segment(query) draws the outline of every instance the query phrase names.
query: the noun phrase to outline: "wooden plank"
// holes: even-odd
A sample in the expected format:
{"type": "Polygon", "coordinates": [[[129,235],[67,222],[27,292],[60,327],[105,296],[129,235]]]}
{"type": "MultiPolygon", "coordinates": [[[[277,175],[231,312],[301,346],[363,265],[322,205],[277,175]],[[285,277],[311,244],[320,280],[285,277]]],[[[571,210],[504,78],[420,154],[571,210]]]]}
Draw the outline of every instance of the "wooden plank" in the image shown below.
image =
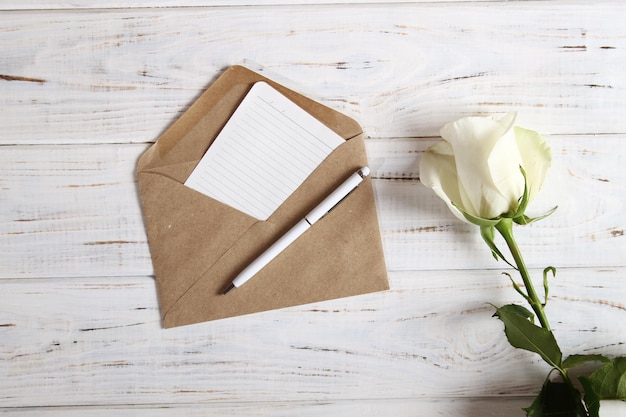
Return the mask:
{"type": "Polygon", "coordinates": [[[129,1],[81,0],[77,1],[61,0],[27,0],[20,2],[12,1],[3,1],[0,5],[0,10],[44,10],[67,9],[112,9],[182,7],[218,7],[249,6],[312,5],[343,4],[361,4],[424,3],[460,1],[499,1],[497,0],[294,0],[182,0],[135,0],[129,1]]]}
{"type": "MultiPolygon", "coordinates": [[[[362,400],[396,398],[490,397],[500,395],[532,395],[540,386],[550,368],[529,353],[510,348],[488,302],[501,304],[520,300],[506,278],[495,271],[416,271],[391,274],[391,291],[165,330],[161,329],[153,280],[149,277],[48,279],[32,280],[4,280],[0,282],[0,332],[2,340],[0,368],[0,402],[4,407],[90,405],[224,403],[362,400]]],[[[623,283],[626,269],[561,269],[552,286],[553,297],[548,305],[550,317],[565,354],[603,352],[610,355],[623,354],[623,336],[626,331],[626,288],[623,283]]]]}
{"type": "Polygon", "coordinates": [[[509,347],[488,303],[501,304],[519,300],[473,228],[458,223],[434,195],[419,184],[419,157],[444,123],[463,115],[521,111],[521,124],[551,134],[556,163],[534,212],[560,204],[554,217],[517,233],[537,281],[544,266],[555,263],[560,273],[552,282],[549,316],[565,353],[624,354],[626,250],[622,217],[626,184],[622,167],[626,143],[624,53],[626,30],[621,22],[626,6],[622,1],[465,2],[377,1],[373,4],[333,4],[335,0],[233,0],[157,0],[8,1],[0,4],[0,124],[0,279],[0,414],[13,416],[206,415],[424,415],[465,416],[518,415],[544,379],[548,368],[533,356],[509,347]],[[133,171],[139,154],[229,65],[241,62],[356,118],[365,127],[392,287],[391,291],[168,330],[162,330],[133,171]]]}
{"type": "Polygon", "coordinates": [[[1,144],[58,143],[146,142],[155,140],[228,65],[244,64],[356,118],[370,137],[436,136],[442,124],[464,115],[520,111],[531,125],[545,133],[573,134],[626,133],[625,81],[618,69],[626,67],[626,31],[620,16],[626,15],[625,2],[593,2],[544,1],[536,2],[455,3],[289,6],[42,11],[31,13],[5,11],[0,22],[0,45],[4,58],[0,67],[1,144]]]}
{"type": "MultiPolygon", "coordinates": [[[[0,153],[0,186],[2,190],[3,209],[0,213],[0,249],[1,278],[23,277],[151,275],[152,269],[138,198],[134,171],[137,159],[147,145],[37,146],[7,146],[0,153]]],[[[554,164],[544,189],[530,209],[530,214],[539,214],[555,205],[561,206],[550,219],[519,229],[518,236],[529,265],[541,268],[553,264],[559,266],[624,266],[626,249],[622,217],[626,192],[626,172],[622,169],[626,146],[625,137],[619,135],[596,137],[584,136],[548,137],[554,151],[554,164]]],[[[434,141],[414,139],[366,140],[372,168],[386,261],[390,270],[490,268],[502,268],[503,264],[496,264],[481,240],[475,227],[461,223],[449,213],[444,203],[418,182],[420,153],[434,141]]]]}
{"type": "Polygon", "coordinates": [[[95,145],[88,146],[4,147],[0,153],[0,178],[4,202],[0,216],[2,227],[0,241],[2,265],[11,265],[2,272],[27,277],[46,275],[59,276],[63,270],[67,276],[85,276],[84,270],[101,265],[108,265],[106,275],[143,275],[152,269],[137,192],[134,170],[137,158],[146,149],[146,145],[95,145]]]}
{"type": "Polygon", "coordinates": [[[0,409],[0,415],[12,417],[109,417],[113,414],[117,417],[134,417],[141,416],[158,417],[175,416],[204,417],[208,415],[232,416],[269,417],[297,416],[302,417],[318,417],[322,415],[330,415],[334,417],[377,417],[391,415],[398,417],[431,416],[450,417],[468,416],[499,417],[503,416],[520,417],[524,415],[521,409],[528,406],[533,399],[526,397],[492,397],[490,398],[462,398],[408,399],[317,401],[306,402],[290,401],[271,403],[267,402],[255,403],[205,403],[184,405],[124,406],[96,406],[44,407],[8,409],[0,409]]]}

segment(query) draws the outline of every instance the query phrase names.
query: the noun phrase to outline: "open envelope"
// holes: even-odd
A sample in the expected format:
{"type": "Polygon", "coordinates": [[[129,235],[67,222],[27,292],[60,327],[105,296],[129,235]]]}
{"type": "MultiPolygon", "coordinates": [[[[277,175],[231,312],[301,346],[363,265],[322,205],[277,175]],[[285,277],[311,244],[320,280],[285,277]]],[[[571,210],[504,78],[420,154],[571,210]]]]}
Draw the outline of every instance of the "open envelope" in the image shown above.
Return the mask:
{"type": "Polygon", "coordinates": [[[351,194],[326,216],[319,221],[244,285],[222,296],[222,291],[238,273],[320,202],[325,196],[359,168],[367,165],[362,129],[354,120],[309,99],[241,66],[235,66],[228,69],[139,159],[137,170],[142,207],[155,274],[162,318],[164,327],[172,327],[389,289],[371,181],[369,177],[351,194]],[[265,81],[346,139],[266,221],[261,221],[189,188],[183,184],[251,87],[256,81],[265,81]]]}

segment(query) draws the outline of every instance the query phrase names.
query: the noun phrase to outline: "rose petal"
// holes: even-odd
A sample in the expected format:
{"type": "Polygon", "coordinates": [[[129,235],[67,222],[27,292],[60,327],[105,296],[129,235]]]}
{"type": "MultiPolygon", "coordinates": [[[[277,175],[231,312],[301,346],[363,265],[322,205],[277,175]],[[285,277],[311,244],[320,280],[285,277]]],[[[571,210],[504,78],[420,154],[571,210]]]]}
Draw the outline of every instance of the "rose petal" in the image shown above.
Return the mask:
{"type": "Polygon", "coordinates": [[[493,183],[500,193],[506,204],[497,209],[502,211],[498,215],[506,213],[512,213],[516,211],[521,197],[524,192],[524,178],[520,170],[520,165],[522,165],[522,158],[519,151],[513,127],[516,114],[510,113],[498,121],[506,131],[496,143],[488,160],[489,169],[491,173],[493,183]]]}
{"type": "Polygon", "coordinates": [[[526,177],[529,190],[529,201],[531,201],[541,188],[551,164],[551,150],[543,137],[534,131],[518,127],[515,127],[514,131],[516,140],[522,159],[522,165],[526,173],[526,177]]]}
{"type": "Polygon", "coordinates": [[[455,160],[449,142],[441,141],[427,149],[420,161],[420,181],[426,186],[430,188],[443,200],[444,200],[454,215],[463,221],[467,221],[460,211],[453,204],[460,204],[461,200],[459,192],[455,160]]]}
{"type": "Polygon", "coordinates": [[[511,210],[511,193],[501,189],[503,179],[512,177],[509,171],[516,170],[519,174],[519,165],[521,158],[518,154],[512,156],[505,152],[504,146],[497,146],[502,136],[506,134],[510,127],[511,116],[507,116],[503,121],[498,121],[485,117],[467,117],[445,125],[441,131],[442,137],[449,142],[454,153],[459,184],[459,193],[461,197],[461,209],[476,217],[485,218],[493,218],[511,210]],[[491,157],[493,168],[488,164],[491,157]],[[495,169],[495,177],[490,170],[495,169]],[[513,166],[505,169],[511,162],[513,166]]]}

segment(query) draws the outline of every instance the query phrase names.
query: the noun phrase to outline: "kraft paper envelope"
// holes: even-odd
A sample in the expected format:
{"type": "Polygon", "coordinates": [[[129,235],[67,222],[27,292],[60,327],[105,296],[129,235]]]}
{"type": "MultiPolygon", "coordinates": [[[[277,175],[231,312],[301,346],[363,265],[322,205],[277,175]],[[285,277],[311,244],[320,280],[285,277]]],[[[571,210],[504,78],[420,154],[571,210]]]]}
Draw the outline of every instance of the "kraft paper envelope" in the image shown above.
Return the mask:
{"type": "Polygon", "coordinates": [[[360,167],[367,166],[362,130],[354,120],[309,99],[241,66],[234,66],[225,71],[207,90],[139,159],[137,170],[141,201],[155,275],[163,324],[166,328],[389,289],[371,181],[369,177],[333,210],[314,225],[246,284],[222,296],[222,291],[238,273],[315,206],[331,191],[360,167]],[[183,184],[253,84],[258,81],[265,81],[347,140],[325,159],[293,194],[265,221],[261,221],[191,189],[183,184]]]}

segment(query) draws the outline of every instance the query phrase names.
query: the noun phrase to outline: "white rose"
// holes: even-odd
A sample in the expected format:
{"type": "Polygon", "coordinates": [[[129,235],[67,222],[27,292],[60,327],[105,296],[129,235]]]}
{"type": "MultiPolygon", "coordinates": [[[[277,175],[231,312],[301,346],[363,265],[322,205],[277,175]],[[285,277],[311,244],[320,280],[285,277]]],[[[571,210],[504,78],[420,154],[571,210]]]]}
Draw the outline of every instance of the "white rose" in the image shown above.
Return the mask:
{"type": "Polygon", "coordinates": [[[420,168],[420,179],[423,184],[433,189],[448,205],[450,209],[458,218],[467,221],[463,213],[479,219],[493,219],[523,215],[523,210],[519,211],[526,184],[528,191],[526,203],[534,197],[542,185],[551,161],[551,152],[544,139],[536,132],[514,126],[516,114],[511,113],[498,120],[488,117],[465,117],[444,126],[440,133],[444,140],[430,147],[421,159],[420,168]],[[525,173],[525,179],[520,166],[525,173]]]}

